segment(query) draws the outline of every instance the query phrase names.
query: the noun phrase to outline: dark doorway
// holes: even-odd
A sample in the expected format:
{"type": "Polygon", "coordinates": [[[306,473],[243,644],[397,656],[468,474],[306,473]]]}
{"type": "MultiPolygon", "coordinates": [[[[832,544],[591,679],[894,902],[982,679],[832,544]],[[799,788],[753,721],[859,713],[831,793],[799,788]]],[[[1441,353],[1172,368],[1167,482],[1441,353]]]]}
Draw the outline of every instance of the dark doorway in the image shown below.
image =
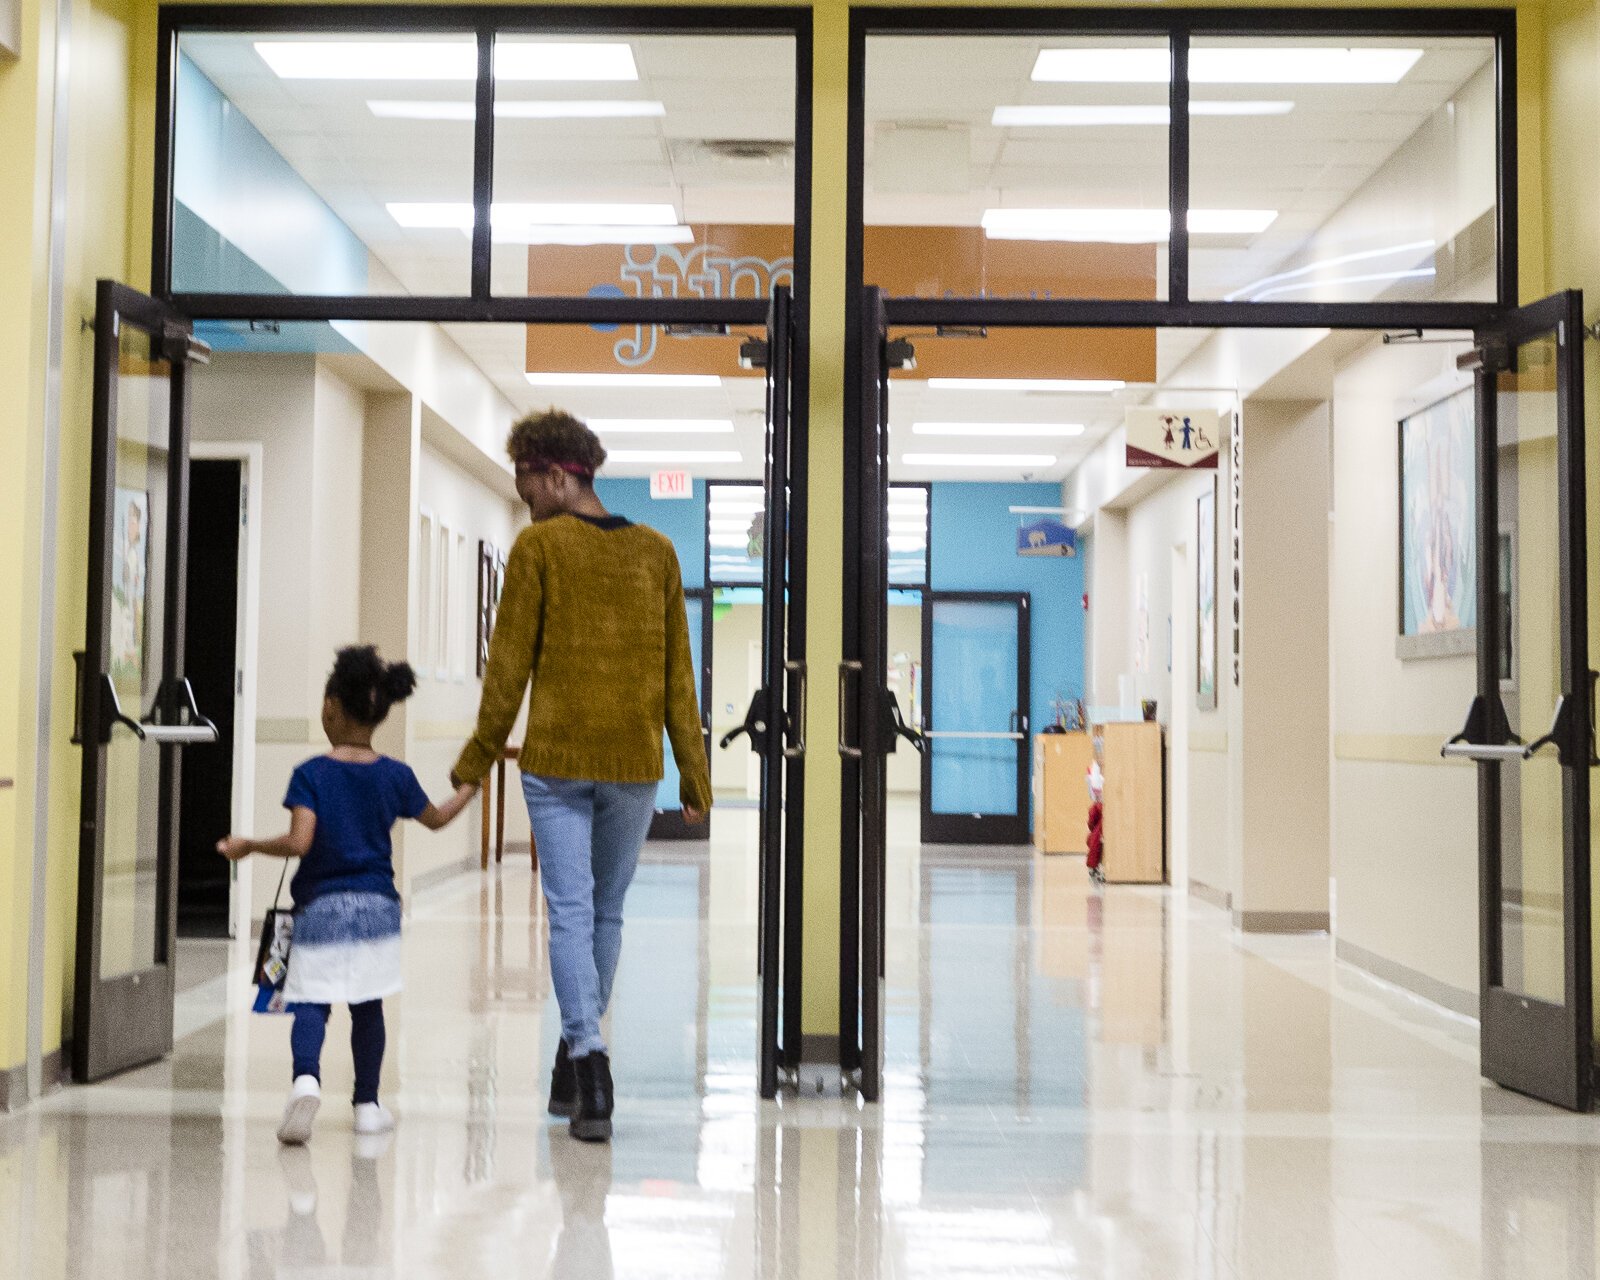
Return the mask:
{"type": "Polygon", "coordinates": [[[191,461],[188,509],[189,551],[186,580],[188,606],[185,635],[188,674],[199,705],[205,708],[218,728],[216,744],[190,748],[184,755],[180,812],[178,930],[185,937],[227,937],[229,930],[231,865],[215,853],[215,844],[232,826],[239,559],[242,524],[242,464],[236,460],[195,460],[191,461]]]}

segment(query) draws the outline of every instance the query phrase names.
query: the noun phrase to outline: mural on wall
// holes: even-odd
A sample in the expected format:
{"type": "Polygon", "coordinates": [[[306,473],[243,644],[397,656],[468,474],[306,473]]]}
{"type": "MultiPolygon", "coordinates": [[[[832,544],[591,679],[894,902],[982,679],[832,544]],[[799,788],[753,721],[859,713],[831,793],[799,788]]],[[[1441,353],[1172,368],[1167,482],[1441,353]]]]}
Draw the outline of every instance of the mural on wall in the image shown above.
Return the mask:
{"type": "Polygon", "coordinates": [[[1421,658],[1470,653],[1475,641],[1478,566],[1476,557],[1475,408],[1472,390],[1468,386],[1402,419],[1399,424],[1400,595],[1397,652],[1401,658],[1421,658]]]}
{"type": "Polygon", "coordinates": [[[1196,612],[1197,634],[1196,690],[1199,710],[1214,710],[1217,705],[1217,557],[1216,491],[1213,483],[1197,499],[1196,612]]]}
{"type": "Polygon", "coordinates": [[[143,673],[148,621],[148,578],[150,547],[149,511],[151,498],[145,492],[118,487],[116,491],[114,505],[113,560],[110,673],[115,681],[139,684],[143,673]]]}

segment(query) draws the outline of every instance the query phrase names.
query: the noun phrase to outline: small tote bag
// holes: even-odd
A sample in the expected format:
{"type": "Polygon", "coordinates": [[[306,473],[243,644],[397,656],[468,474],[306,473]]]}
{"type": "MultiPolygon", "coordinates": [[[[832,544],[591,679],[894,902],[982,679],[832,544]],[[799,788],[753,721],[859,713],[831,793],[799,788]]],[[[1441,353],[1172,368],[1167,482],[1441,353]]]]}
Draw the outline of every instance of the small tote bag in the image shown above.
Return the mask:
{"type": "Polygon", "coordinates": [[[275,894],[273,906],[265,913],[254,970],[253,979],[256,989],[253,1005],[254,1012],[274,1014],[289,1012],[283,993],[292,943],[294,920],[292,911],[281,908],[280,901],[287,870],[286,863],[275,894]]]}

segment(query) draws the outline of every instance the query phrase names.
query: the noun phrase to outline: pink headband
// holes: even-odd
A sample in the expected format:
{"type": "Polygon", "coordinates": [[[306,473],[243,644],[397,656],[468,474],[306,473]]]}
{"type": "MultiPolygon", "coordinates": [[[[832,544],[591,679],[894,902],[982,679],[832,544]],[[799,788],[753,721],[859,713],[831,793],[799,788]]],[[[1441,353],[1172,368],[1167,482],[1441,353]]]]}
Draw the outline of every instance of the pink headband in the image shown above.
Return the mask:
{"type": "Polygon", "coordinates": [[[568,463],[540,457],[518,459],[517,466],[537,470],[553,466],[582,479],[593,480],[596,474],[593,470],[574,463],[568,463]]]}

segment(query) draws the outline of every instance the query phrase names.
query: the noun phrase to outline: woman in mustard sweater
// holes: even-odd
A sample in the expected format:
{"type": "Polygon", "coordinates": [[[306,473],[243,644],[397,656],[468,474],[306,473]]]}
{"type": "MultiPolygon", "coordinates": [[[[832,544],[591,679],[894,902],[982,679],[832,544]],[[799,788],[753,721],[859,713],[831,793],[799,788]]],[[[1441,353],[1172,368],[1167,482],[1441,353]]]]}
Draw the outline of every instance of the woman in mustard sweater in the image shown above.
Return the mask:
{"type": "Polygon", "coordinates": [[[592,480],[607,456],[597,437],[571,415],[553,410],[517,422],[507,443],[519,491],[534,521],[514,543],[489,654],[476,730],[454,766],[456,782],[479,783],[498,758],[531,683],[528,722],[519,763],[549,911],[552,978],[563,1022],[548,1109],[569,1117],[572,1134],[585,1141],[606,1141],[612,1134],[613,1091],[607,1047],[600,1032],[620,953],[623,902],[655,809],[656,787],[663,775],[663,727],[680,771],[684,818],[701,822],[712,802],[679,562],[666,536],[608,513],[595,494],[592,480]]]}

